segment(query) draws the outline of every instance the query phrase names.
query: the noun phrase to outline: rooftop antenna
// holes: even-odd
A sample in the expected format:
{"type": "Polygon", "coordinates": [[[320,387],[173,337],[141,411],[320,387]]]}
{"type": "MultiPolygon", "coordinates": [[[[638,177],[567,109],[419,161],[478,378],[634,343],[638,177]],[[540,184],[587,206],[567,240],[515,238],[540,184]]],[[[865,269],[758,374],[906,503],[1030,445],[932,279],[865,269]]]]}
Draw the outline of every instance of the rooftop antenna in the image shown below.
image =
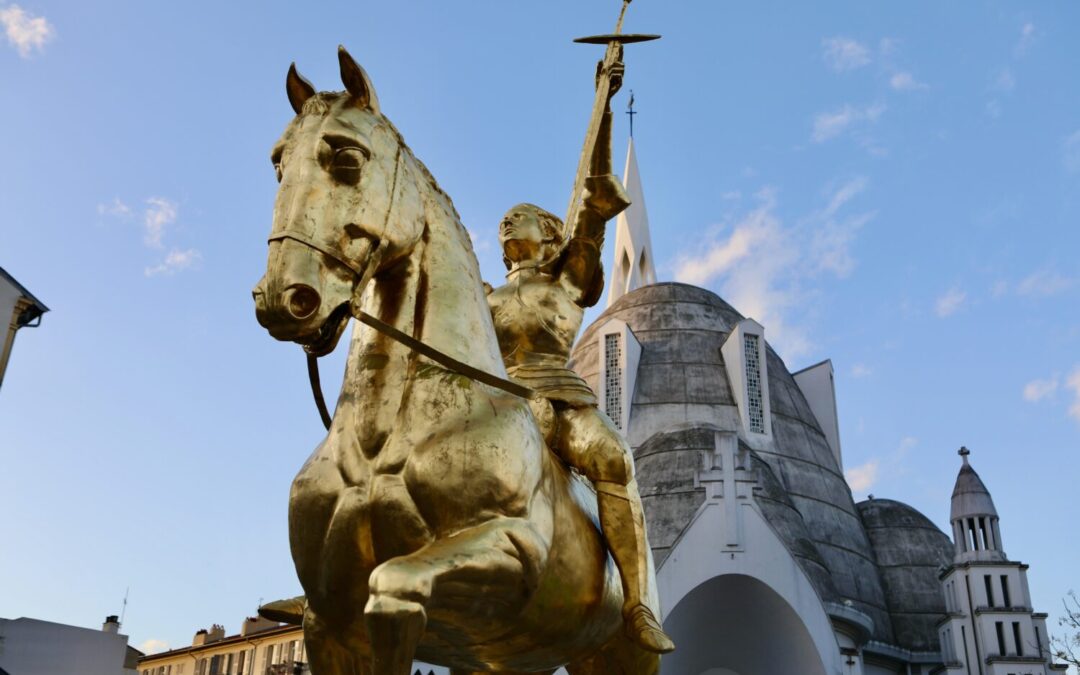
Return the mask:
{"type": "Polygon", "coordinates": [[[125,594],[122,603],[122,611],[120,617],[119,623],[121,628],[123,626],[124,618],[126,614],[126,610],[128,603],[128,599],[129,595],[130,587],[125,588],[125,594]]]}
{"type": "Polygon", "coordinates": [[[630,95],[626,113],[629,117],[629,133],[631,140],[633,137],[633,119],[634,115],[638,114],[633,108],[635,100],[634,99],[634,93],[632,89],[630,91],[630,95]]]}

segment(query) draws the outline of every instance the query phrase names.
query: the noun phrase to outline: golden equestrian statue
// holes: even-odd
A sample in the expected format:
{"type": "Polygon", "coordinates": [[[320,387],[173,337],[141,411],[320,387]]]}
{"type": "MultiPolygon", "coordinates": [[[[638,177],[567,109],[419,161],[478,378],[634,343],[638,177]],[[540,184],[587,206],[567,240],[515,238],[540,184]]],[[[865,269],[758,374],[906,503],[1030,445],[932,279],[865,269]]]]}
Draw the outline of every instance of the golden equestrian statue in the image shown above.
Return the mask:
{"type": "MultiPolygon", "coordinates": [[[[294,479],[289,502],[290,545],[305,596],[293,602],[302,619],[310,664],[314,675],[408,675],[414,658],[449,666],[453,675],[549,673],[564,665],[571,675],[650,675],[659,672],[658,645],[641,646],[664,635],[655,623],[655,594],[640,594],[651,561],[643,539],[637,545],[645,559],[612,558],[597,519],[597,497],[589,481],[572,472],[560,457],[573,461],[551,432],[570,409],[595,418],[595,407],[534,389],[524,375],[509,379],[471,241],[451,201],[381,111],[368,75],[342,47],[338,49],[344,92],[318,92],[291,67],[287,79],[287,95],[296,114],[271,153],[279,181],[266,273],[254,290],[257,319],[276,339],[298,342],[316,358],[335,349],[350,316],[361,322],[351,340],[343,385],[328,433],[294,479]],[[548,405],[553,413],[541,426],[532,410],[548,405]],[[623,581],[619,570],[633,567],[639,578],[623,581]],[[640,607],[653,619],[644,634],[640,607]]],[[[619,35],[611,38],[596,81],[606,110],[611,78],[621,77],[619,35]]],[[[603,190],[586,191],[566,222],[577,224],[595,218],[603,190]]],[[[630,505],[631,474],[612,480],[598,474],[595,480],[620,484],[630,505]]],[[[601,433],[594,440],[607,459],[612,440],[601,433]]],[[[558,258],[575,265],[571,237],[558,258]]],[[[614,530],[633,532],[633,522],[603,528],[614,541],[614,530]]],[[[593,139],[610,132],[598,122],[590,128],[593,139]]],[[[584,163],[603,169],[590,152],[584,163]]],[[[609,143],[600,145],[610,166],[609,143]]],[[[571,444],[588,440],[571,432],[571,444]]]]}

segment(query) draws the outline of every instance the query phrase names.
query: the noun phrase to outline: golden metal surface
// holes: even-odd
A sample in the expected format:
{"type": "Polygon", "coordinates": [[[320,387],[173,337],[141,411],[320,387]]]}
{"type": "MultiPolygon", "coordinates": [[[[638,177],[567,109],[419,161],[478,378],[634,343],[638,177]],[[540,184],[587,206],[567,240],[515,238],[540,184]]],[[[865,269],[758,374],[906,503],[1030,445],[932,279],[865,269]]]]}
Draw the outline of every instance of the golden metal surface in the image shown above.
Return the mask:
{"type": "MultiPolygon", "coordinates": [[[[646,600],[649,563],[644,538],[626,535],[642,529],[631,462],[623,446],[611,451],[617,433],[592,405],[568,405],[557,396],[560,454],[597,481],[596,493],[549,450],[527,401],[449,370],[378,331],[358,326],[351,339],[344,381],[331,427],[293,482],[289,511],[290,545],[305,597],[276,608],[284,617],[301,609],[309,658],[315,675],[408,675],[413,658],[451,666],[453,674],[551,672],[564,664],[573,675],[658,673],[660,657],[637,644],[624,629],[623,606],[646,600]],[[610,558],[598,522],[603,524],[617,559],[610,558]]],[[[266,273],[254,291],[257,319],[275,338],[299,342],[313,355],[327,354],[338,343],[350,314],[359,309],[455,360],[506,378],[501,349],[469,237],[450,201],[380,109],[369,78],[343,48],[338,50],[345,93],[319,93],[291,67],[286,83],[296,115],[271,153],[279,181],[266,273]]],[[[604,213],[620,203],[611,180],[590,178],[575,232],[559,259],[559,271],[534,270],[533,278],[577,308],[577,322],[565,326],[553,356],[573,343],[583,304],[598,297],[603,278],[598,259],[604,213]]],[[[536,256],[527,238],[506,237],[527,243],[513,257],[536,256]]],[[[637,627],[641,613],[628,617],[637,627]]]]}

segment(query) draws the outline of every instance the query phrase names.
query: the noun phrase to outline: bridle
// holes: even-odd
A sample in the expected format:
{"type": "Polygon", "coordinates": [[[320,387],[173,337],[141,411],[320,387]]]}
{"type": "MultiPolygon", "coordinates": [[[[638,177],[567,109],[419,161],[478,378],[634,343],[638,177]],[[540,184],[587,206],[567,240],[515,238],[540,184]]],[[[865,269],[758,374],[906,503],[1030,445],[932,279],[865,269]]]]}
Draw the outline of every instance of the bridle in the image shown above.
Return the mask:
{"type": "MultiPolygon", "coordinates": [[[[530,388],[480,369],[458,360],[362,310],[362,297],[381,263],[387,247],[385,234],[394,205],[403,149],[399,143],[396,155],[394,173],[391,185],[390,200],[379,239],[369,251],[363,264],[359,265],[349,260],[343,255],[306,236],[287,232],[269,237],[268,242],[290,239],[310,248],[338,262],[351,271],[356,282],[349,304],[349,311],[352,317],[415,352],[437,363],[450,371],[527,400],[536,397],[536,392],[530,388]]],[[[314,399],[324,426],[329,430],[332,420],[321,387],[317,355],[307,353],[307,369],[314,399]]]]}

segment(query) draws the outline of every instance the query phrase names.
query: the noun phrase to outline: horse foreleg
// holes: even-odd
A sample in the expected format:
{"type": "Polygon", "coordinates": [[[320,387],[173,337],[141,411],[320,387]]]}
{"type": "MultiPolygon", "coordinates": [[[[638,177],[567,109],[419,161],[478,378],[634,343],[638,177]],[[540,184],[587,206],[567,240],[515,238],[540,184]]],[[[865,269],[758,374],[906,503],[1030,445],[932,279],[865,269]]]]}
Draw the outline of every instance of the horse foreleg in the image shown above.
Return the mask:
{"type": "Polygon", "coordinates": [[[502,629],[525,605],[536,586],[539,572],[546,560],[547,545],[529,521],[517,518],[497,518],[436,541],[410,554],[391,559],[377,567],[369,577],[370,596],[364,612],[373,655],[373,675],[410,675],[409,669],[428,619],[428,610],[437,611],[441,622],[445,618],[480,642],[491,631],[502,629]]]}

